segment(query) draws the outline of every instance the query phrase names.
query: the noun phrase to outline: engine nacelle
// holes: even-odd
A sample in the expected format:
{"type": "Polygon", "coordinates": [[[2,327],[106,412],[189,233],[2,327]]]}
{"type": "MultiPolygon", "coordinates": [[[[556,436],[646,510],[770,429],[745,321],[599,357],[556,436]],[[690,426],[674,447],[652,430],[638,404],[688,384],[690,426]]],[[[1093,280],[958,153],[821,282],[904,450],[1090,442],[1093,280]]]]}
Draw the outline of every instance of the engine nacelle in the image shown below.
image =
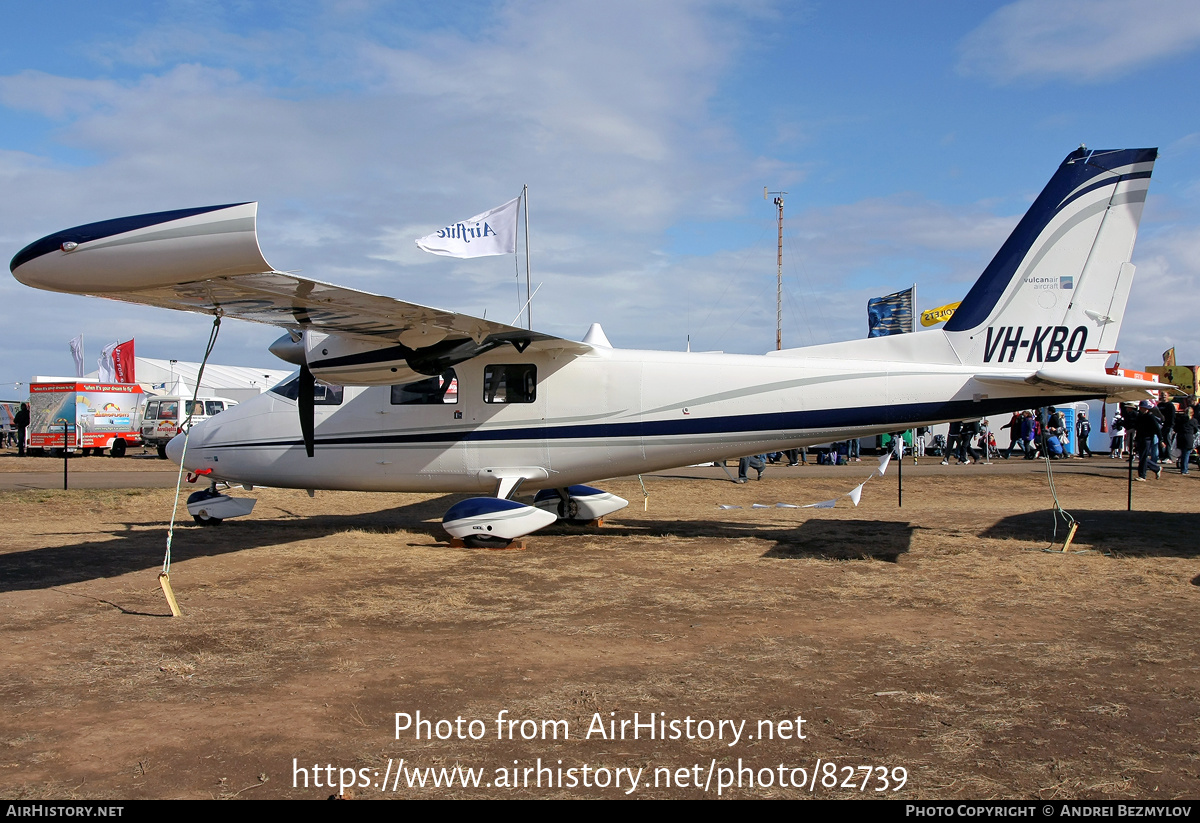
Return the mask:
{"type": "Polygon", "coordinates": [[[443,517],[443,527],[453,537],[460,538],[470,545],[505,545],[512,540],[525,535],[556,522],[556,515],[516,501],[491,497],[480,497],[461,501],[450,508],[443,517]]]}
{"type": "Polygon", "coordinates": [[[605,491],[584,485],[574,485],[567,488],[568,500],[563,502],[557,490],[549,489],[541,490],[535,497],[534,506],[554,514],[557,518],[573,522],[587,522],[599,519],[628,505],[628,501],[605,491]]]}

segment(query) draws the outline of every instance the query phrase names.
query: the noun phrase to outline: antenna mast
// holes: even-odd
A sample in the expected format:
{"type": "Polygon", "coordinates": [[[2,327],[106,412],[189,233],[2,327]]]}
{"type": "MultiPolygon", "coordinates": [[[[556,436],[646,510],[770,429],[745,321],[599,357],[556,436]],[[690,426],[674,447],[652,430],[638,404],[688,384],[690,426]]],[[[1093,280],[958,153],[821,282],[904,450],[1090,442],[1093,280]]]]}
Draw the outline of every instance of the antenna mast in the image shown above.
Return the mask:
{"type": "Polygon", "coordinates": [[[776,195],[773,202],[777,209],[778,235],[777,260],[777,313],[776,350],[782,350],[782,257],[784,196],[788,193],[783,191],[773,192],[768,192],[767,187],[764,187],[764,200],[769,199],[770,195],[776,195]]]}

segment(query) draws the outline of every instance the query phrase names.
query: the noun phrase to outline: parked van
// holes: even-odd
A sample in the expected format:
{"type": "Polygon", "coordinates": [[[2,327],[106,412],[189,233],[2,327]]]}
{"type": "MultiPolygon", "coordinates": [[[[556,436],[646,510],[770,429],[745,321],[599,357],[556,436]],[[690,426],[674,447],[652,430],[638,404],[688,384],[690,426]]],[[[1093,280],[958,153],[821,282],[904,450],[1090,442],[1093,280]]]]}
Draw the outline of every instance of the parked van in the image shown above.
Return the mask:
{"type": "Polygon", "coordinates": [[[147,402],[141,425],[141,437],[146,444],[155,446],[159,457],[166,459],[166,444],[178,434],[183,432],[187,426],[188,414],[191,413],[191,424],[204,420],[236,405],[237,401],[225,398],[203,398],[195,400],[176,396],[158,396],[152,398],[147,402]]]}

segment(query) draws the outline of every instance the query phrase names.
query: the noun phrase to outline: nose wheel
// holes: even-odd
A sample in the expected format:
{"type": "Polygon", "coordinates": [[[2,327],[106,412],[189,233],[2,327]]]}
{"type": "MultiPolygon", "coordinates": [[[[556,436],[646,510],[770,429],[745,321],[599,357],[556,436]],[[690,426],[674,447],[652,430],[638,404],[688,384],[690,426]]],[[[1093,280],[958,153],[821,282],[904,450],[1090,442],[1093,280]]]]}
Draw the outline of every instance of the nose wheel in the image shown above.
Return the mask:
{"type": "Polygon", "coordinates": [[[214,516],[209,506],[205,505],[209,500],[215,502],[223,497],[216,489],[215,484],[207,489],[195,492],[189,495],[187,502],[195,522],[202,526],[217,526],[223,522],[222,518],[214,516]]]}

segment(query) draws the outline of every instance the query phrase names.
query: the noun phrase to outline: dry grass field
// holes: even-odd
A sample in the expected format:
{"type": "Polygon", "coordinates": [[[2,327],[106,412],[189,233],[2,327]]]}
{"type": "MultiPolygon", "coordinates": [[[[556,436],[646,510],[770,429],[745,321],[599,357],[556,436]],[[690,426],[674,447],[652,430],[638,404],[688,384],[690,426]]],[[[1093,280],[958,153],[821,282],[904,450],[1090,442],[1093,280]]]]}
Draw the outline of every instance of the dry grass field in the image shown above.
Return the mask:
{"type": "MultiPolygon", "coordinates": [[[[171,619],[158,583],[173,489],[12,490],[0,493],[4,525],[0,562],[0,794],[9,798],[202,798],[327,797],[329,782],[354,782],[354,797],[717,797],[932,798],[1194,798],[1200,795],[1200,553],[1196,543],[1198,475],[1134,484],[1134,513],[1125,512],[1126,478],[1115,461],[1099,459],[1055,465],[1059,498],[1081,523],[1073,554],[1051,553],[1052,501],[1041,463],[905,468],[903,508],[897,506],[895,469],[868,484],[857,509],[844,497],[834,509],[749,508],[753,503],[812,503],[846,492],[869,474],[873,461],[846,467],[770,468],[764,481],[740,487],[693,470],[647,477],[647,511],[636,477],[601,484],[632,502],[600,529],[553,528],[530,537],[525,551],[450,549],[436,525],[453,498],[439,495],[323,493],[260,489],[253,517],[205,529],[186,522],[175,532],[171,578],[185,615],[171,619]],[[677,721],[677,740],[619,726],[637,718],[677,721]],[[441,726],[397,732],[396,713],[417,713],[441,726]],[[466,769],[483,770],[478,787],[459,785],[466,769]],[[444,766],[456,783],[434,787],[435,778],[444,766]]],[[[78,470],[107,471],[114,461],[89,457],[78,470]]]]}

